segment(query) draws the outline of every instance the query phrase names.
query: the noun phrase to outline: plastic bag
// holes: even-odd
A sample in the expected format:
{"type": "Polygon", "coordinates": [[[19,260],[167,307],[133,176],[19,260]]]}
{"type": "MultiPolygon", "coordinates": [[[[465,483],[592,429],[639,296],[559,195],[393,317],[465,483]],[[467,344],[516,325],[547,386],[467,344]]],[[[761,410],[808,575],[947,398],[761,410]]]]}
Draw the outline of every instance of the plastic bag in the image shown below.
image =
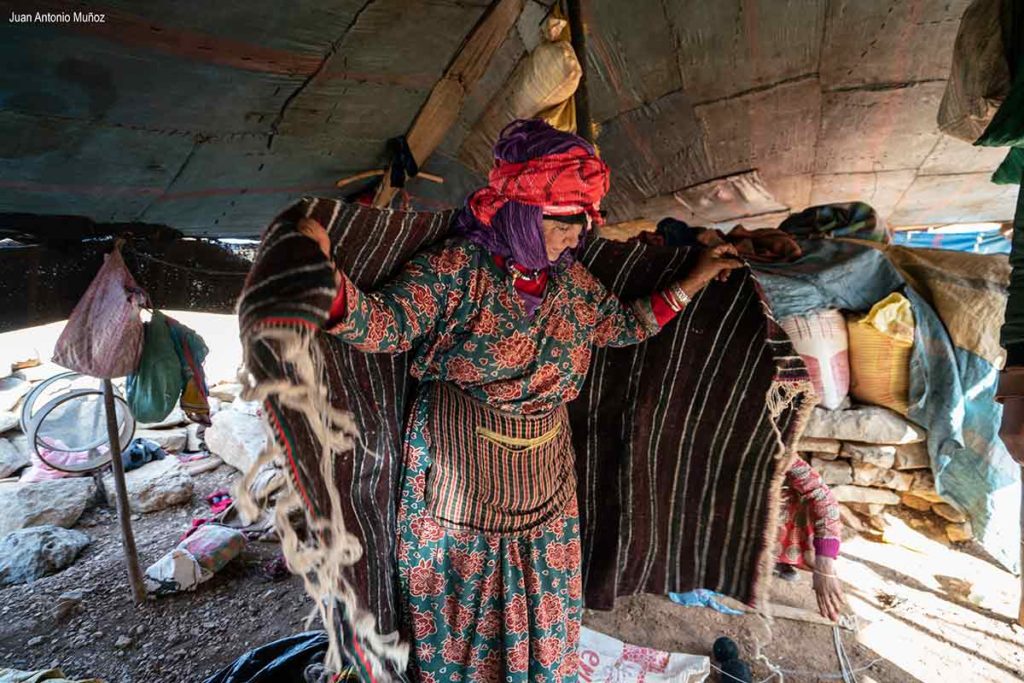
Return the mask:
{"type": "Polygon", "coordinates": [[[848,353],[848,339],[846,321],[839,311],[830,310],[805,316],[796,316],[782,320],[781,325],[789,336],[795,349],[805,361],[813,385],[818,397],[818,405],[830,410],[838,409],[843,403],[849,391],[850,379],[850,369],[848,353]]]}
{"type": "Polygon", "coordinates": [[[580,682],[606,683],[700,683],[706,680],[710,673],[710,659],[705,656],[666,652],[644,647],[626,644],[619,640],[582,626],[580,634],[578,678],[580,682]]]}
{"type": "Polygon", "coordinates": [[[127,400],[134,416],[140,422],[154,423],[163,420],[175,408],[184,385],[180,361],[171,335],[166,316],[156,311],[151,320],[145,326],[145,342],[137,373],[129,376],[127,380],[127,400]]]}
{"type": "Polygon", "coordinates": [[[73,311],[55,346],[53,362],[83,374],[99,378],[111,378],[124,376],[134,372],[139,363],[143,342],[143,324],[139,315],[140,307],[146,300],[146,294],[137,284],[123,261],[119,246],[115,245],[114,250],[105,256],[105,261],[73,311]]]}
{"type": "Polygon", "coordinates": [[[206,679],[205,683],[306,683],[305,671],[311,666],[322,664],[328,648],[328,638],[324,631],[313,631],[290,636],[256,648],[247,652],[223,670],[206,679]]]}
{"type": "Polygon", "coordinates": [[[896,291],[874,305],[867,315],[848,319],[849,351],[851,377],[850,394],[861,402],[887,407],[906,416],[908,409],[909,369],[914,340],[915,324],[911,305],[908,299],[896,291]]]}

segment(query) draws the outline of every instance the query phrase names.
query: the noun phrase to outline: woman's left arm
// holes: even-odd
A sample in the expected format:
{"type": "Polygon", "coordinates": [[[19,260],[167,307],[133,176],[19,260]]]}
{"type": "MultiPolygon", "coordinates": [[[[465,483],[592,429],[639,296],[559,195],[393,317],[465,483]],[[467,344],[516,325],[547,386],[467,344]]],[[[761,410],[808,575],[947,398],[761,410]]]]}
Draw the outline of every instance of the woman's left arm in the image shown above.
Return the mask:
{"type": "Polygon", "coordinates": [[[711,281],[717,279],[724,282],[732,270],[744,266],[732,245],[719,245],[702,251],[694,268],[682,279],[674,283],[664,290],[624,305],[615,295],[607,291],[598,306],[594,343],[598,346],[622,347],[640,343],[658,332],[689,304],[690,300],[711,281]]]}

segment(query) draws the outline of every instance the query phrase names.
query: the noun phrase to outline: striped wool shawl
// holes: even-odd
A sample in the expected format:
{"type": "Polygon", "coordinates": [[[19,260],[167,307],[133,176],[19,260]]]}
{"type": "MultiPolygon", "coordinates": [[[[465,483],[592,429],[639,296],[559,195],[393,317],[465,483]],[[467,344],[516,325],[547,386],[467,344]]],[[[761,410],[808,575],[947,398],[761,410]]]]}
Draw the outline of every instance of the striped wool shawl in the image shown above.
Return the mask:
{"type": "MultiPolygon", "coordinates": [[[[769,574],[781,485],[793,442],[811,405],[812,392],[805,367],[770,314],[752,274],[741,269],[726,283],[713,283],[656,337],[634,347],[597,349],[582,393],[569,407],[576,462],[583,542],[585,600],[589,607],[609,609],[618,595],[710,588],[755,604],[769,574]]],[[[274,461],[289,474],[288,495],[277,503],[276,519],[291,569],[303,576],[332,636],[343,614],[354,626],[367,667],[386,677],[385,664],[402,670],[406,650],[397,637],[396,518],[404,421],[415,390],[406,355],[362,354],[321,331],[335,293],[332,270],[314,242],[296,233],[296,221],[308,215],[328,228],[337,265],[364,291],[386,282],[413,254],[447,234],[453,213],[416,213],[372,209],[335,200],[306,198],[288,208],[267,228],[239,304],[248,397],[263,401],[273,441],[260,464],[274,461]]],[[[625,300],[662,288],[686,271],[694,256],[689,250],[596,240],[587,247],[581,261],[608,287],[625,300]]],[[[336,664],[344,645],[336,636],[328,660],[336,664]]]]}

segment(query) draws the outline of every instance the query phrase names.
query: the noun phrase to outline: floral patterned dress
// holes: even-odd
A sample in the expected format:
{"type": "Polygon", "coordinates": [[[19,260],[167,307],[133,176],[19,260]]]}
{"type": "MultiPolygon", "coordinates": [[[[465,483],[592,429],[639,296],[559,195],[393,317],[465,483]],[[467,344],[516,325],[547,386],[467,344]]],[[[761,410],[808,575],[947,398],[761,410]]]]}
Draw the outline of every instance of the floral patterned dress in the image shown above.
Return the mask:
{"type": "Polygon", "coordinates": [[[665,318],[656,295],[625,306],[578,263],[549,276],[540,308],[528,317],[511,276],[483,249],[464,240],[451,240],[417,255],[392,282],[372,293],[362,293],[344,276],[330,331],[365,352],[413,352],[411,373],[422,382],[405,431],[405,467],[399,506],[397,556],[405,628],[414,641],[413,666],[421,681],[575,681],[577,669],[577,648],[582,611],[580,530],[575,495],[559,517],[517,537],[445,529],[428,514],[425,498],[426,475],[432,462],[427,431],[430,382],[450,382],[471,396],[501,410],[524,414],[545,413],[576,397],[586,376],[593,346],[620,346],[638,343],[658,331],[665,318]]]}

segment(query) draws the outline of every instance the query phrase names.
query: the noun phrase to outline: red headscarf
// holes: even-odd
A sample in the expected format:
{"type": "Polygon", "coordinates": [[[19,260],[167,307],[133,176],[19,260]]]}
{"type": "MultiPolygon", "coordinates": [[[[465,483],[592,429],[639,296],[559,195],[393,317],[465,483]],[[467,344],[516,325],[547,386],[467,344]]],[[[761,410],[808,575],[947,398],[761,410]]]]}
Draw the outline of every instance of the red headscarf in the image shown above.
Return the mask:
{"type": "Polygon", "coordinates": [[[469,209],[482,224],[490,226],[493,217],[506,202],[513,200],[524,204],[543,207],[544,215],[571,215],[587,212],[596,226],[604,222],[599,212],[600,202],[610,187],[610,170],[601,159],[581,147],[573,147],[567,151],[540,156],[523,162],[511,162],[497,159],[489,175],[489,185],[475,192],[468,200],[469,209]]]}

